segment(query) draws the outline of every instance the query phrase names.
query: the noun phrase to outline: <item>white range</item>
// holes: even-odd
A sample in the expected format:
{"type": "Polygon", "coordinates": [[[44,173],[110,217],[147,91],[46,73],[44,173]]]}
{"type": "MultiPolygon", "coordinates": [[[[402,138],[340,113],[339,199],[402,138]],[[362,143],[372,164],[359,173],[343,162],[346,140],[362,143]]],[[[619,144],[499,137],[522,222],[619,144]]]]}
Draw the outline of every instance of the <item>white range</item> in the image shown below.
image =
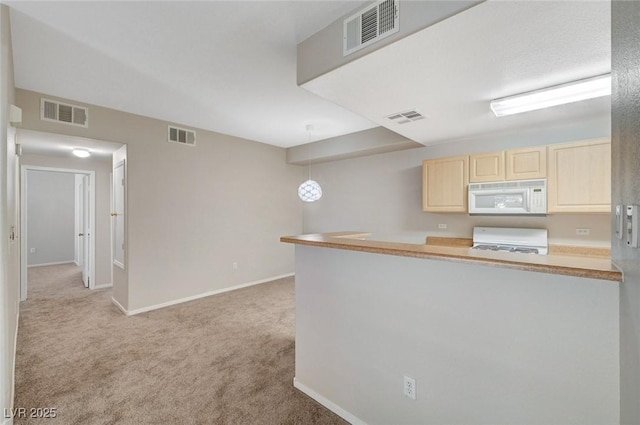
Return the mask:
{"type": "Polygon", "coordinates": [[[546,255],[548,252],[547,229],[521,228],[478,227],[474,227],[473,236],[473,244],[472,249],[524,253],[539,254],[546,255]]]}

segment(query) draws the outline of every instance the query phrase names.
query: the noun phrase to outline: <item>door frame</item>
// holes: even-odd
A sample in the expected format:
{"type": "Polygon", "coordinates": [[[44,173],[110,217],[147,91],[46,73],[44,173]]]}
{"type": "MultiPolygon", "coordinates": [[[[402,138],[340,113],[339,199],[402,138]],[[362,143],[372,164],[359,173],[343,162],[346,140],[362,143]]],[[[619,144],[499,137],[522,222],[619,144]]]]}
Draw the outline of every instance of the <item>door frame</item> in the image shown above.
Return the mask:
{"type": "MultiPolygon", "coordinates": [[[[90,277],[90,268],[93,266],[90,254],[89,256],[91,241],[95,236],[89,216],[89,212],[93,210],[90,204],[92,190],[90,189],[91,176],[84,174],[81,178],[80,190],[82,190],[82,205],[76,205],[76,214],[82,215],[82,228],[78,231],[83,234],[82,238],[83,242],[82,246],[83,252],[82,279],[84,285],[88,288],[92,280],[90,277]]],[[[78,175],[79,174],[75,174],[74,177],[78,175]]]]}
{"type": "Polygon", "coordinates": [[[112,227],[111,232],[112,240],[111,249],[112,271],[113,274],[113,267],[115,266],[125,271],[127,266],[126,255],[126,189],[126,159],[122,159],[113,165],[112,172],[112,189],[111,196],[112,210],[112,227]],[[122,262],[116,259],[116,244],[117,240],[116,235],[118,231],[117,220],[119,215],[123,215],[122,228],[123,237],[122,244],[122,249],[123,255],[122,262]],[[122,205],[123,211],[120,212],[116,210],[118,202],[116,202],[117,192],[117,185],[115,181],[116,175],[116,168],[122,167],[123,172],[122,177],[122,205]]]}
{"type": "MultiPolygon", "coordinates": [[[[75,217],[75,233],[80,233],[84,227],[83,219],[78,212],[78,208],[79,204],[83,202],[83,198],[84,194],[81,190],[82,182],[82,175],[77,174],[73,176],[75,176],[74,182],[75,208],[76,206],[75,217]]],[[[74,249],[74,258],[76,265],[80,267],[84,264],[84,249],[80,247],[81,243],[79,237],[76,241],[74,249]]],[[[84,241],[82,241],[82,245],[84,245],[84,241]]]]}
{"type": "Polygon", "coordinates": [[[89,203],[90,207],[89,224],[92,234],[90,239],[89,250],[90,271],[89,272],[89,289],[94,289],[95,285],[95,209],[96,204],[95,187],[95,176],[96,172],[93,170],[85,170],[49,167],[30,165],[21,165],[20,192],[21,213],[20,234],[21,251],[20,266],[21,271],[20,286],[20,300],[24,302],[27,298],[27,264],[28,252],[27,236],[28,232],[27,213],[27,171],[31,170],[36,171],[63,172],[62,173],[80,174],[89,176],[89,184],[90,190],[89,203]]]}

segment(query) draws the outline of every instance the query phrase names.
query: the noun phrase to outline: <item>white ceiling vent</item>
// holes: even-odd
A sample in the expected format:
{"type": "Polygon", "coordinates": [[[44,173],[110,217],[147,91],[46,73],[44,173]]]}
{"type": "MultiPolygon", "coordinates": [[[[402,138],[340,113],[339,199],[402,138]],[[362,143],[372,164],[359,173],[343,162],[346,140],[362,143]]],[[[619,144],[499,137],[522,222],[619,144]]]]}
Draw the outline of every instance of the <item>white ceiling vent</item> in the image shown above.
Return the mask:
{"type": "Polygon", "coordinates": [[[376,42],[399,31],[399,0],[379,0],[343,21],[343,57],[376,42]]]}
{"type": "Polygon", "coordinates": [[[416,110],[409,111],[398,113],[387,116],[387,120],[388,119],[397,124],[404,124],[415,121],[427,118],[422,114],[416,110]]]}
{"type": "Polygon", "coordinates": [[[195,131],[180,128],[169,125],[168,128],[168,142],[178,143],[191,146],[196,146],[196,135],[195,131]]]}
{"type": "Polygon", "coordinates": [[[47,99],[41,97],[41,120],[52,121],[88,128],[88,109],[80,106],[68,104],[47,99]]]}

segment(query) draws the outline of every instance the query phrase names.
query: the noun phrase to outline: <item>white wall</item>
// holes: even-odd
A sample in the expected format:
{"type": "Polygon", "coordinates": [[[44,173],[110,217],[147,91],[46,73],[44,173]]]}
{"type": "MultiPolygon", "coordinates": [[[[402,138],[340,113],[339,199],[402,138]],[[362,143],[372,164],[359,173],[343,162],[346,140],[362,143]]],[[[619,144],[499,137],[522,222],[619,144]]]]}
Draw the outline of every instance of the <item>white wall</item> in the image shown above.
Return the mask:
{"type": "Polygon", "coordinates": [[[15,104],[15,95],[9,13],[9,7],[0,3],[0,39],[1,43],[0,56],[0,313],[0,402],[3,409],[13,407],[15,346],[17,331],[19,310],[20,266],[19,241],[9,237],[19,227],[19,209],[17,183],[18,160],[15,154],[14,132],[8,122],[8,110],[10,104],[15,104]]]}
{"type": "MultiPolygon", "coordinates": [[[[636,205],[640,204],[640,104],[640,26],[640,3],[615,1],[612,4],[612,66],[613,86],[612,109],[612,196],[613,204],[636,205]]],[[[620,290],[621,372],[621,424],[640,424],[640,332],[640,249],[628,247],[626,239],[621,240],[614,237],[612,244],[612,256],[616,264],[623,270],[625,281],[620,290]]]]}
{"type": "Polygon", "coordinates": [[[322,185],[323,195],[322,200],[304,206],[304,233],[340,231],[344,230],[371,231],[374,239],[418,243],[424,243],[426,235],[471,238],[473,226],[535,227],[548,228],[550,243],[578,245],[610,246],[610,226],[608,214],[562,214],[550,215],[545,218],[535,217],[490,217],[470,216],[466,214],[426,213],[422,211],[422,161],[426,159],[483,152],[489,152],[511,148],[541,145],[610,136],[610,117],[593,117],[577,125],[551,125],[545,128],[477,138],[421,148],[312,165],[312,177],[322,185]],[[590,228],[592,233],[587,237],[576,237],[574,229],[579,227],[590,228]],[[447,230],[439,229],[438,224],[447,224],[447,230]]]}
{"type": "Polygon", "coordinates": [[[296,385],[316,399],[332,403],[367,424],[474,425],[487,424],[588,425],[619,424],[619,323],[618,319],[619,283],[606,281],[436,260],[420,259],[297,245],[296,250],[296,385]],[[403,375],[416,379],[416,401],[403,396],[403,375]]]}
{"type": "Polygon", "coordinates": [[[21,158],[21,165],[27,165],[56,168],[71,170],[81,170],[94,171],[96,176],[95,189],[96,212],[94,233],[96,249],[95,256],[95,286],[111,285],[111,265],[110,212],[110,183],[111,163],[110,159],[83,159],[71,156],[65,157],[24,154],[21,158]]]}
{"type": "MultiPolygon", "coordinates": [[[[294,252],[292,247],[279,242],[279,236],[301,233],[302,205],[297,196],[297,188],[304,176],[302,167],[286,164],[284,149],[230,136],[197,129],[197,147],[167,143],[167,122],[89,105],[89,129],[39,120],[40,94],[17,89],[17,102],[23,109],[23,128],[127,144],[127,243],[128,247],[127,288],[122,290],[114,288],[114,292],[129,294],[125,309],[135,310],[294,272],[294,252]],[[235,261],[239,269],[231,267],[235,261]]],[[[60,99],[67,102],[80,103],[72,100],[60,99]]]]}
{"type": "Polygon", "coordinates": [[[27,170],[27,197],[26,201],[27,217],[27,249],[28,255],[27,264],[30,266],[70,262],[74,262],[75,226],[75,174],[32,170],[27,170]]]}

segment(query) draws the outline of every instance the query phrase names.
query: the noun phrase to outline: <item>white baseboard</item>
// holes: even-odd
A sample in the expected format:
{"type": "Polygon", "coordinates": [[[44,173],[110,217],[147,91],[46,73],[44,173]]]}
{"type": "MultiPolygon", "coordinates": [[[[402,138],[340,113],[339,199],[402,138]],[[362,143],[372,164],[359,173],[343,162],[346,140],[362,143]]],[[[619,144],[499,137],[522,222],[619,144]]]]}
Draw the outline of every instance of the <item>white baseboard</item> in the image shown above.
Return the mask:
{"type": "Polygon", "coordinates": [[[11,377],[10,400],[10,406],[3,409],[3,418],[2,425],[13,425],[13,417],[8,418],[5,416],[9,410],[14,407],[15,389],[15,369],[17,353],[17,346],[18,330],[20,310],[18,305],[16,317],[16,322],[14,340],[14,346],[12,364],[11,377]]]}
{"type": "Polygon", "coordinates": [[[100,289],[111,288],[113,286],[112,283],[105,283],[107,284],[96,285],[91,289],[95,290],[100,289]]]}
{"type": "Polygon", "coordinates": [[[115,298],[111,297],[112,302],[115,304],[118,309],[122,311],[125,315],[129,315],[129,313],[127,311],[115,298]]]}
{"type": "Polygon", "coordinates": [[[367,425],[366,423],[357,417],[313,390],[300,382],[294,377],[293,382],[294,387],[296,388],[328,409],[353,425],[367,425]]]}
{"type": "MultiPolygon", "coordinates": [[[[17,346],[18,331],[19,325],[20,307],[18,302],[18,305],[15,330],[13,355],[12,368],[11,393],[11,406],[14,407],[15,391],[15,372],[16,368],[17,346]]],[[[6,418],[3,425],[13,425],[13,418],[6,418]]]]}
{"type": "Polygon", "coordinates": [[[294,272],[282,275],[276,276],[260,280],[237,285],[212,291],[210,291],[196,295],[183,298],[158,304],[127,311],[118,303],[112,299],[126,315],[130,316],[170,306],[190,301],[235,290],[273,281],[284,278],[294,276],[294,272]]]}
{"type": "Polygon", "coordinates": [[[66,264],[75,264],[75,262],[73,261],[64,261],[60,262],[56,262],[44,263],[30,265],[26,266],[29,268],[36,267],[48,266],[66,264]]]}

